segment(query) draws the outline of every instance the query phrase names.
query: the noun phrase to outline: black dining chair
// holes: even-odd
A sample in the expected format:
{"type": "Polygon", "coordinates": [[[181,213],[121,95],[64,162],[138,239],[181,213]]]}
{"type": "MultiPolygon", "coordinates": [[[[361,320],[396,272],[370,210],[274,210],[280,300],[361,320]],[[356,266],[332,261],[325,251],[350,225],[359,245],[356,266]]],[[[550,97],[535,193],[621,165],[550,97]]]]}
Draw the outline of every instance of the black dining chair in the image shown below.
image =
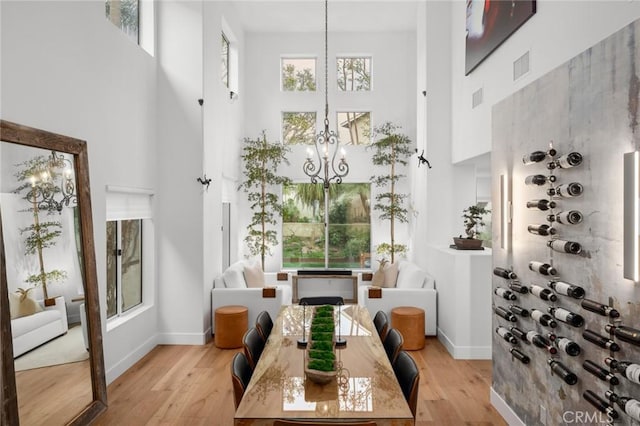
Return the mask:
{"type": "Polygon", "coordinates": [[[252,370],[256,367],[258,361],[264,349],[265,343],[260,334],[255,327],[253,327],[247,331],[243,337],[243,345],[244,353],[250,365],[252,370]]]}
{"type": "Polygon", "coordinates": [[[266,344],[266,342],[271,332],[273,327],[273,323],[272,319],[270,315],[267,311],[263,311],[258,314],[255,326],[257,330],[266,344]]]}
{"type": "Polygon", "coordinates": [[[235,408],[237,409],[252,376],[252,370],[247,358],[243,352],[237,352],[234,356],[231,365],[231,375],[233,387],[235,408]]]}
{"type": "Polygon", "coordinates": [[[374,325],[381,340],[384,342],[387,332],[389,324],[389,320],[385,312],[381,310],[376,313],[376,314],[373,320],[374,325]]]}
{"type": "Polygon", "coordinates": [[[402,350],[398,354],[397,358],[393,364],[393,369],[406,400],[415,420],[416,414],[419,385],[419,379],[420,377],[418,368],[414,360],[406,351],[402,350]]]}
{"type": "Polygon", "coordinates": [[[311,306],[324,305],[344,305],[344,301],[343,297],[337,296],[320,296],[318,297],[304,297],[299,299],[299,305],[307,305],[311,306]]]}
{"type": "Polygon", "coordinates": [[[403,343],[403,339],[402,335],[398,330],[390,327],[383,342],[383,346],[391,364],[393,364],[399,352],[401,351],[403,343]]]}

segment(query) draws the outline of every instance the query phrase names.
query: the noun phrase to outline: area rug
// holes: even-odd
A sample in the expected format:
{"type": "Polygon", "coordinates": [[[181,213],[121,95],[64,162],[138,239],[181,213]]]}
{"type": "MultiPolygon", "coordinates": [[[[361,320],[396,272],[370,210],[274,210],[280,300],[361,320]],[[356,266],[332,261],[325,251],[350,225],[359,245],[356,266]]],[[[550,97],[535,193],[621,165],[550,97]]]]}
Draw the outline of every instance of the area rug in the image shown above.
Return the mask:
{"type": "Polygon", "coordinates": [[[69,329],[65,335],[60,336],[25,354],[14,360],[15,371],[20,371],[56,365],[83,361],[89,359],[89,354],[84,345],[82,330],[80,326],[76,326],[69,329]]]}

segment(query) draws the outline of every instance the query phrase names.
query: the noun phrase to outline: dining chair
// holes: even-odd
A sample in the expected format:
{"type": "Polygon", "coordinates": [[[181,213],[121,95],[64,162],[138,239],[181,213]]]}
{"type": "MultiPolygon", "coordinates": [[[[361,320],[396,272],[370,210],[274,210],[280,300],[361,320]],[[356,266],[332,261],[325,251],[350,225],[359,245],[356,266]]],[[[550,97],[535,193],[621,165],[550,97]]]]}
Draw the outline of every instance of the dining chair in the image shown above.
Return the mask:
{"type": "Polygon", "coordinates": [[[377,423],[374,421],[366,421],[344,422],[332,422],[330,423],[324,422],[309,421],[299,420],[275,420],[272,426],[295,426],[318,425],[322,425],[326,426],[329,424],[333,426],[377,426],[377,423]]]}
{"type": "Polygon", "coordinates": [[[234,356],[231,365],[231,374],[234,393],[234,398],[235,408],[237,409],[252,376],[252,370],[247,358],[243,352],[237,352],[234,356]]]}
{"type": "Polygon", "coordinates": [[[258,314],[256,321],[255,327],[260,334],[266,344],[266,342],[269,336],[273,327],[273,323],[272,319],[270,315],[267,311],[263,311],[258,314]]]}
{"type": "Polygon", "coordinates": [[[418,368],[414,360],[406,351],[401,350],[392,366],[397,379],[407,402],[415,419],[416,413],[420,374],[418,368]]]}
{"type": "Polygon", "coordinates": [[[244,353],[250,365],[252,370],[255,369],[257,363],[264,349],[265,343],[260,334],[254,326],[244,334],[243,339],[243,345],[244,353]]]}
{"type": "Polygon", "coordinates": [[[337,296],[319,296],[317,297],[304,297],[299,299],[299,305],[307,305],[311,306],[322,305],[344,305],[344,301],[343,297],[337,296]]]}
{"type": "Polygon", "coordinates": [[[384,342],[387,332],[389,324],[389,320],[385,312],[380,309],[376,314],[373,320],[374,325],[376,329],[381,340],[384,342]]]}
{"type": "Polygon", "coordinates": [[[394,363],[398,354],[402,348],[403,342],[403,336],[398,330],[390,327],[383,342],[383,346],[391,364],[394,363]]]}

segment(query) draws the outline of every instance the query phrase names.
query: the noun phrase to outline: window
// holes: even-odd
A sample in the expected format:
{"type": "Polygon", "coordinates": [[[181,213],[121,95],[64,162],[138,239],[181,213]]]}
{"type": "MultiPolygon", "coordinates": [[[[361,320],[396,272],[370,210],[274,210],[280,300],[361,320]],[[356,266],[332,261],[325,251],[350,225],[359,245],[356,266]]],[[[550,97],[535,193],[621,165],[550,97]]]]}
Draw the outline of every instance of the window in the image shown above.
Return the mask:
{"type": "Polygon", "coordinates": [[[296,144],[313,144],[316,131],[316,112],[282,112],[282,139],[285,144],[295,145],[296,144]]]}
{"type": "Polygon", "coordinates": [[[113,24],[119,28],[132,39],[139,44],[139,0],[105,0],[105,15],[113,24]]]}
{"type": "Polygon", "coordinates": [[[221,78],[223,83],[225,87],[229,88],[229,76],[230,54],[230,42],[223,32],[221,35],[221,78]]]}
{"type": "Polygon", "coordinates": [[[371,90],[371,58],[365,57],[339,57],[337,60],[337,77],[338,89],[341,91],[367,91],[371,90]]]}
{"type": "Polygon", "coordinates": [[[284,186],[283,191],[284,210],[283,215],[283,267],[290,268],[314,267],[324,268],[326,256],[330,268],[355,268],[363,266],[362,261],[370,252],[371,239],[370,196],[370,183],[343,183],[339,185],[331,185],[329,193],[328,232],[328,252],[325,254],[324,205],[324,190],[321,184],[300,183],[284,186]]]}
{"type": "Polygon", "coordinates": [[[281,61],[281,82],[283,91],[316,91],[316,76],[315,72],[316,66],[316,58],[283,58],[281,61]]]}
{"type": "Polygon", "coordinates": [[[107,318],[117,317],[134,307],[142,303],[142,219],[107,221],[107,318]]]}
{"type": "Polygon", "coordinates": [[[370,112],[338,112],[337,115],[338,131],[338,135],[341,143],[345,145],[369,145],[371,141],[370,137],[371,133],[371,127],[370,112]]]}

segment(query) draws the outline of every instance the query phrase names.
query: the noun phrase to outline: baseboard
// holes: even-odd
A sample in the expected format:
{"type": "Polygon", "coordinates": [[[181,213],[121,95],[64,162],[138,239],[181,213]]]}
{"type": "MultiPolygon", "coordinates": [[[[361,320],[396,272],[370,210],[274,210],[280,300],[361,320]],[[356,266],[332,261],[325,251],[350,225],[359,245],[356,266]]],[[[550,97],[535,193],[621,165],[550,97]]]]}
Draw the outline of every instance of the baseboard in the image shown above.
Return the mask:
{"type": "Polygon", "coordinates": [[[473,359],[486,360],[492,358],[492,350],[491,346],[456,346],[440,328],[439,330],[437,335],[438,339],[445,347],[454,359],[473,359]]]}
{"type": "Polygon", "coordinates": [[[109,384],[130,368],[158,345],[157,334],[148,339],[136,348],[112,367],[106,371],[105,375],[107,384],[109,384]]]}
{"type": "Polygon", "coordinates": [[[173,345],[205,345],[210,338],[211,334],[210,329],[202,333],[158,333],[158,344],[173,345]]]}
{"type": "Polygon", "coordinates": [[[525,424],[517,415],[498,393],[497,394],[492,386],[490,389],[490,402],[507,423],[510,426],[526,426],[525,424]]]}

